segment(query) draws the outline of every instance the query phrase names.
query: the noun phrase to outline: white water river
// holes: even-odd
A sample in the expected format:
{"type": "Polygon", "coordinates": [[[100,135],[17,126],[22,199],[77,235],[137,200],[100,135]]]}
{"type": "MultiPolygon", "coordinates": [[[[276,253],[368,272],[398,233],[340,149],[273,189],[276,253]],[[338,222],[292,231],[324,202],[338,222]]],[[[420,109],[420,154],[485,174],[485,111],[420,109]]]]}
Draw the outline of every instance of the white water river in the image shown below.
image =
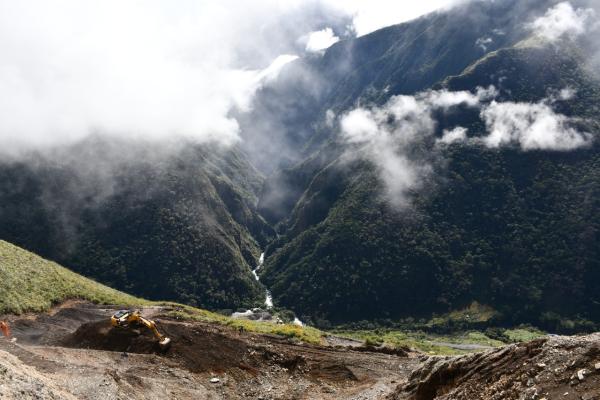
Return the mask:
{"type": "MultiPolygon", "coordinates": [[[[252,272],[256,280],[259,281],[260,279],[258,274],[259,270],[263,267],[265,258],[265,253],[263,252],[260,256],[258,261],[258,265],[257,266],[252,272]]],[[[264,303],[267,309],[269,309],[273,308],[273,301],[272,296],[269,290],[265,288],[265,303],[264,303]]]]}
{"type": "MultiPolygon", "coordinates": [[[[265,258],[265,254],[264,252],[260,255],[257,266],[252,272],[257,282],[260,280],[258,273],[264,265],[265,258]]],[[[265,287],[265,300],[264,304],[267,309],[272,309],[274,305],[272,296],[270,291],[265,287]]],[[[295,317],[293,323],[300,326],[304,326],[303,325],[302,321],[295,317]]],[[[239,316],[248,315],[253,313],[249,310],[245,313],[233,313],[239,316]]]]}

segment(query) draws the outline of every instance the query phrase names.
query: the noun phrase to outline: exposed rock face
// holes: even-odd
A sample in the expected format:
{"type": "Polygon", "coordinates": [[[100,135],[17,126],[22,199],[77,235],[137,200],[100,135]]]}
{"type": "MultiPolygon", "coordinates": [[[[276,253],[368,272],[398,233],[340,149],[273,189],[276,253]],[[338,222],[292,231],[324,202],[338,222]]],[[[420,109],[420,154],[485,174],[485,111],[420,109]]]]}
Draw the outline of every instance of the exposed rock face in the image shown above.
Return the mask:
{"type": "Polygon", "coordinates": [[[0,351],[0,398],[13,399],[41,399],[56,400],[60,399],[69,400],[75,400],[76,398],[62,389],[54,382],[38,372],[35,368],[26,365],[16,357],[4,351],[0,351]]]}
{"type": "Polygon", "coordinates": [[[600,399],[600,371],[594,367],[600,360],[600,333],[581,337],[564,337],[554,336],[525,343],[508,346],[498,350],[453,358],[428,358],[412,374],[407,384],[399,388],[389,399],[400,400],[480,400],[577,399],[600,399]]]}

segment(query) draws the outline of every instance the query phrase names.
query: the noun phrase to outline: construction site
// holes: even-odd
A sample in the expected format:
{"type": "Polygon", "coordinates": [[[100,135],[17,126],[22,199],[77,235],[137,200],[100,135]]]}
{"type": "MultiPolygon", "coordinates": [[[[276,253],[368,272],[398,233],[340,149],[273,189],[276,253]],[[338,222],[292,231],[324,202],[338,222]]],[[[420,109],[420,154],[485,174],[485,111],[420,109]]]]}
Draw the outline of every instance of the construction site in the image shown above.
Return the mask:
{"type": "Polygon", "coordinates": [[[142,315],[154,319],[159,330],[172,340],[167,349],[163,348],[149,328],[119,329],[111,325],[111,316],[119,309],[78,302],[68,302],[46,313],[2,317],[11,327],[11,338],[0,339],[0,399],[7,399],[268,399],[368,399],[381,398],[405,382],[418,363],[418,354],[400,351],[390,354],[367,350],[358,342],[338,342],[329,346],[310,345],[275,336],[254,334],[215,324],[196,322],[185,322],[160,317],[165,310],[160,307],[141,308],[142,315]]]}
{"type": "Polygon", "coordinates": [[[316,399],[385,399],[389,400],[478,399],[600,399],[600,335],[574,337],[551,336],[526,343],[510,345],[498,349],[453,357],[431,356],[407,349],[376,348],[353,340],[324,335],[322,345],[308,344],[280,336],[252,333],[215,323],[182,321],[164,316],[170,309],[160,306],[139,308],[139,315],[156,326],[156,331],[138,323],[124,328],[115,326],[114,316],[123,316],[118,307],[100,306],[85,302],[69,301],[45,313],[2,316],[2,335],[0,339],[0,399],[316,399]],[[167,346],[163,345],[165,337],[170,339],[167,346]]]}

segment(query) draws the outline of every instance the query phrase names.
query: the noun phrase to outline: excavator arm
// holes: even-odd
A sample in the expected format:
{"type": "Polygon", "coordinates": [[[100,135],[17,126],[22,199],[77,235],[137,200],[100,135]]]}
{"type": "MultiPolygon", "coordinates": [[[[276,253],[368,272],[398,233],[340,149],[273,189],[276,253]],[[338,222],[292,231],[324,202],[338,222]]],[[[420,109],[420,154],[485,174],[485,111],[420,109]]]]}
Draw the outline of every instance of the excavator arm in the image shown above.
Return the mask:
{"type": "Polygon", "coordinates": [[[159,344],[163,349],[168,347],[171,341],[172,340],[159,332],[154,321],[142,317],[139,311],[122,310],[115,313],[111,318],[111,324],[116,327],[128,328],[132,325],[141,325],[149,329],[157,339],[159,344]]]}
{"type": "Polygon", "coordinates": [[[170,344],[171,339],[167,337],[159,332],[154,321],[150,320],[147,319],[138,314],[138,319],[139,323],[143,325],[153,332],[153,333],[159,342],[160,345],[164,347],[170,344]]]}

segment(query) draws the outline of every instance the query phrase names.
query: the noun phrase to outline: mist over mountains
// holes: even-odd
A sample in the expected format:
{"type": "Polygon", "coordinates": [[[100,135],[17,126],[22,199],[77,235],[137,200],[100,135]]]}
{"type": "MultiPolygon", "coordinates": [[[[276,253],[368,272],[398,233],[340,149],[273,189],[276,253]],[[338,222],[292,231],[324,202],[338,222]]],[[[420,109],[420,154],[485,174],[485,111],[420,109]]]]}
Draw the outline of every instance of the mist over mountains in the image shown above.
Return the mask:
{"type": "MultiPolygon", "coordinates": [[[[268,0],[246,18],[246,5],[231,15],[218,7],[186,19],[155,4],[141,18],[137,6],[126,7],[108,42],[96,36],[106,31],[101,17],[90,30],[82,29],[91,19],[87,11],[72,31],[60,30],[30,53],[15,51],[14,43],[0,42],[0,49],[13,48],[11,62],[0,62],[0,89],[9,94],[0,105],[0,138],[4,143],[0,165],[0,237],[119,289],[152,299],[176,300],[213,309],[232,309],[262,304],[264,284],[271,290],[276,304],[294,311],[304,321],[323,326],[365,320],[424,319],[479,303],[491,308],[497,321],[508,324],[529,323],[555,330],[587,330],[600,324],[600,207],[600,161],[598,149],[600,126],[600,6],[596,1],[510,0],[439,3],[447,8],[369,33],[368,10],[347,9],[330,1],[270,9],[268,0]],[[34,70],[37,62],[44,66],[48,50],[65,55],[47,71],[34,70]],[[80,62],[80,53],[89,54],[92,80],[70,64],[80,62]],[[258,283],[251,273],[265,248],[266,261],[258,283]],[[219,34],[196,41],[203,23],[219,34]],[[217,26],[232,15],[233,32],[225,34],[217,26]],[[63,47],[64,40],[84,31],[74,48],[63,47]],[[138,64],[119,64],[132,47],[138,64]],[[141,19],[143,29],[132,33],[127,21],[141,19]]],[[[20,27],[16,22],[0,28],[12,32],[20,27]]],[[[29,15],[34,19],[47,10],[43,7],[29,15]]]]}

